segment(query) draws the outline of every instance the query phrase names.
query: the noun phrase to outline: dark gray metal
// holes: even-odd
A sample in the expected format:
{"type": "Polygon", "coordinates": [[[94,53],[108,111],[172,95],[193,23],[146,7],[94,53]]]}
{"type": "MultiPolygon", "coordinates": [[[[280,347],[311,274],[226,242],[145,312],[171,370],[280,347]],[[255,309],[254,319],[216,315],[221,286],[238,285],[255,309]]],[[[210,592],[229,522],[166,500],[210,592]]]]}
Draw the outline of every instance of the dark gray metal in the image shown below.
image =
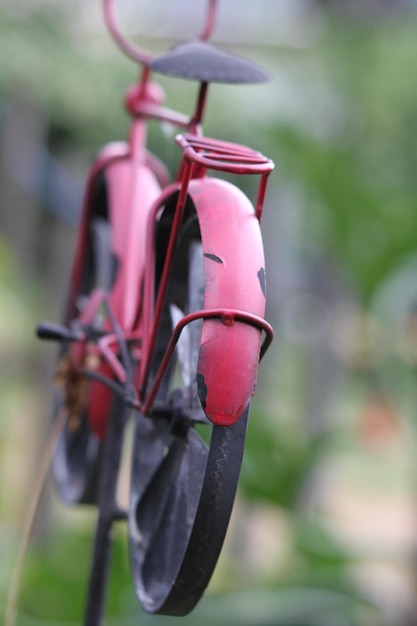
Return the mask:
{"type": "MultiPolygon", "coordinates": [[[[69,504],[83,503],[88,504],[97,504],[97,479],[100,463],[100,443],[98,439],[90,430],[86,416],[81,417],[79,428],[73,432],[67,425],[59,438],[52,460],[52,475],[55,488],[63,501],[69,504]]],[[[56,392],[56,413],[62,409],[63,404],[60,392],[56,392]]]]}
{"type": "MultiPolygon", "coordinates": [[[[96,504],[97,500],[97,484],[100,461],[100,442],[89,427],[87,415],[85,413],[79,416],[79,426],[75,430],[66,426],[59,439],[52,461],[52,474],[55,486],[60,497],[67,503],[81,503],[96,504]]],[[[87,261],[83,267],[83,275],[81,283],[81,292],[76,297],[80,304],[84,296],[88,295],[95,286],[100,285],[103,289],[110,288],[114,275],[114,265],[110,249],[110,224],[102,217],[95,217],[91,220],[89,249],[87,255],[87,261]]],[[[63,327],[47,323],[39,325],[37,330],[39,337],[63,341],[60,351],[60,358],[63,358],[68,348],[68,341],[76,339],[76,333],[63,327]]],[[[54,403],[54,416],[60,411],[65,410],[65,389],[56,389],[54,403]]],[[[77,308],[77,302],[68,302],[66,319],[66,323],[70,323],[69,312],[77,308]]],[[[94,212],[98,214],[104,214],[107,208],[101,203],[95,202],[94,212]]]]}
{"type": "Polygon", "coordinates": [[[84,626],[100,626],[103,617],[111,553],[113,522],[123,517],[116,503],[116,495],[122,449],[124,429],[127,417],[127,410],[123,399],[115,395],[109,417],[100,478],[98,508],[98,517],[91,566],[86,608],[84,620],[84,626]]]}
{"type": "Polygon", "coordinates": [[[157,58],[150,62],[149,66],[151,70],[158,73],[207,83],[211,82],[237,84],[254,83],[260,83],[269,81],[271,76],[251,62],[231,54],[203,41],[192,41],[177,46],[165,55],[157,58]]]}
{"type": "Polygon", "coordinates": [[[172,435],[170,422],[166,420],[149,420],[138,414],[136,421],[131,499],[129,517],[130,549],[133,575],[139,599],[146,612],[182,616],[187,614],[193,609],[208,585],[222,547],[230,518],[237,486],[245,442],[248,416],[248,410],[233,427],[213,427],[209,447],[192,427],[183,435],[172,435]]]}

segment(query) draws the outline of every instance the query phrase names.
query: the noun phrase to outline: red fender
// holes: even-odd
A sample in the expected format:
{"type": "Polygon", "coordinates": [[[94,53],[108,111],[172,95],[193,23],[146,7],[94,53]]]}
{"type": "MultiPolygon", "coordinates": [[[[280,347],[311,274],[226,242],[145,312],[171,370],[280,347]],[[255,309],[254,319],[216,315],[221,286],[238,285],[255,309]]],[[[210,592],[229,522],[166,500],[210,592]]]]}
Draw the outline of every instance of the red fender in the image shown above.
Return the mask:
{"type": "Polygon", "coordinates": [[[111,164],[106,170],[107,189],[109,204],[109,214],[112,225],[112,251],[118,259],[123,260],[119,268],[116,283],[110,295],[110,301],[114,312],[123,330],[132,330],[138,313],[137,309],[145,261],[146,239],[148,216],[155,201],[161,191],[155,175],[146,165],[136,164],[129,159],[111,164]]]}
{"type": "MultiPolygon", "coordinates": [[[[121,328],[126,331],[132,330],[138,313],[138,305],[145,260],[146,227],[149,212],[160,191],[160,187],[152,170],[144,164],[135,163],[129,158],[115,160],[107,165],[105,172],[112,238],[111,243],[112,251],[119,263],[116,281],[109,297],[111,307],[121,328]]],[[[111,390],[102,384],[93,382],[90,389],[88,414],[91,427],[100,438],[104,438],[112,395],[111,390]]],[[[100,367],[99,374],[112,377],[111,368],[103,362],[100,367]]]]}
{"type": "MultiPolygon", "coordinates": [[[[260,226],[251,202],[240,190],[228,182],[209,178],[191,181],[189,189],[199,220],[204,257],[205,291],[204,309],[233,309],[263,318],[265,311],[265,264],[260,226]]],[[[235,320],[230,323],[217,319],[205,319],[203,325],[198,370],[198,383],[200,399],[207,416],[214,424],[226,426],[235,423],[246,409],[255,390],[256,385],[262,335],[261,330],[247,323],[235,320]]]]}
{"type": "Polygon", "coordinates": [[[88,232],[91,218],[94,213],[94,192],[96,188],[98,177],[104,169],[108,169],[114,164],[122,162],[129,158],[129,147],[127,143],[123,142],[114,142],[107,145],[99,152],[90,169],[87,180],[80,223],[78,233],[74,263],[72,270],[69,303],[66,317],[70,318],[75,312],[75,299],[80,287],[81,276],[87,253],[88,232]]]}

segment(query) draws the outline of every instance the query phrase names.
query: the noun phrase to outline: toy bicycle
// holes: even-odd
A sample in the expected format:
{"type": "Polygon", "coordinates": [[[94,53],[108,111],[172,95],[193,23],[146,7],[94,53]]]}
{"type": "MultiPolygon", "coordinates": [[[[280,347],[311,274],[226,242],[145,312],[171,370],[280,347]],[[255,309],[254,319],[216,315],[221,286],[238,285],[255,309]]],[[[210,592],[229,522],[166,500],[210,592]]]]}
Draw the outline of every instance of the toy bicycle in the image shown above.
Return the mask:
{"type": "Polygon", "coordinates": [[[64,413],[65,421],[52,460],[52,475],[59,495],[65,502],[97,504],[98,518],[85,618],[86,626],[100,624],[103,615],[113,522],[128,518],[132,572],[138,597],[146,612],[185,615],[195,606],[207,586],[221,550],[234,500],[244,447],[250,401],[255,391],[259,361],[272,340],[272,329],[265,319],[265,268],[260,222],[267,181],[274,164],[260,153],[243,146],[202,136],[202,124],[209,83],[259,83],[268,76],[253,64],[218,49],[207,42],[214,26],[217,0],[209,0],[204,28],[196,40],[177,46],[164,56],[154,57],[132,44],[121,32],[114,15],[113,0],[104,0],[104,15],[109,31],[121,49],[142,66],[141,79],[128,90],[124,104],[133,121],[128,142],[110,143],[99,152],[89,172],[63,326],[43,321],[37,328],[38,337],[61,342],[55,388],[55,420],[64,413]],[[176,178],[171,183],[165,164],[147,150],[146,130],[150,120],[170,123],[182,132],[176,138],[180,163],[176,178]],[[200,83],[195,111],[190,117],[164,107],[162,89],[150,80],[153,72],[200,83]],[[129,414],[134,415],[129,512],[117,506],[116,491],[123,439],[129,414]],[[259,176],[258,195],[254,206],[238,187],[214,173],[259,176]]]}

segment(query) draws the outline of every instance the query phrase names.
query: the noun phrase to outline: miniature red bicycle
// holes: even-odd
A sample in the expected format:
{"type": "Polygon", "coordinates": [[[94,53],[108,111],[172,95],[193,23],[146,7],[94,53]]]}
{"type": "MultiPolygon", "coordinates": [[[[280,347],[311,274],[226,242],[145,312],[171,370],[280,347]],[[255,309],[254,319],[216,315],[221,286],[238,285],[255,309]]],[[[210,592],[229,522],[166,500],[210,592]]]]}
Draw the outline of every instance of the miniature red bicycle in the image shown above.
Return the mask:
{"type": "Polygon", "coordinates": [[[217,0],[209,0],[205,24],[199,39],[178,46],[164,56],[154,58],[128,41],[118,29],[111,0],[103,0],[106,24],[120,48],[143,67],[139,82],[129,89],[124,104],[133,121],[128,142],[110,143],[98,153],[88,177],[64,325],[41,323],[36,330],[40,338],[61,341],[55,396],[55,420],[63,411],[67,417],[52,460],[52,473],[60,498],[69,503],[97,503],[99,512],[85,620],[87,626],[99,625],[103,613],[111,542],[110,533],[114,520],[128,517],[132,570],[139,600],[147,612],[185,615],[196,605],[208,583],[221,550],[234,500],[243,453],[250,401],[255,389],[259,361],[272,340],[272,329],[265,320],[265,269],[260,223],[267,181],[274,164],[261,154],[243,146],[203,137],[202,124],[209,83],[257,83],[269,78],[260,68],[206,43],[214,27],[217,0]],[[148,121],[169,122],[183,131],[176,139],[182,153],[177,178],[171,183],[165,165],[147,150],[148,121]],[[200,82],[194,115],[189,117],[164,107],[162,89],[151,81],[152,72],[200,82]],[[116,490],[125,424],[133,408],[135,424],[129,512],[120,511],[116,503],[116,490]],[[214,171],[231,174],[260,176],[256,207],[235,185],[207,174],[214,171]]]}

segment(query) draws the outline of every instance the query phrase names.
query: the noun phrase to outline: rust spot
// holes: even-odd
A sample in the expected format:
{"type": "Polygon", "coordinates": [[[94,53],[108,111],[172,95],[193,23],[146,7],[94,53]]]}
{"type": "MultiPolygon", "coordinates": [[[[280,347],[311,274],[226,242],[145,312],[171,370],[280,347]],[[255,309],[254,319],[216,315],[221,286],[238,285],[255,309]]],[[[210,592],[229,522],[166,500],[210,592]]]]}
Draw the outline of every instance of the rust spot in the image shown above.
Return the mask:
{"type": "Polygon", "coordinates": [[[68,427],[70,431],[74,433],[79,430],[81,423],[81,417],[85,409],[87,401],[88,386],[88,382],[85,376],[73,368],[70,360],[68,356],[64,356],[59,362],[55,375],[55,384],[59,387],[63,389],[64,395],[64,405],[69,417],[68,420],[68,427]]]}
{"type": "Polygon", "coordinates": [[[266,297],[266,279],[265,270],[266,269],[262,268],[258,271],[258,274],[257,274],[260,284],[262,291],[265,297],[266,297]]]}
{"type": "Polygon", "coordinates": [[[205,257],[212,260],[216,262],[216,263],[223,264],[223,260],[221,258],[214,254],[209,253],[205,253],[204,256],[205,257]]]}

